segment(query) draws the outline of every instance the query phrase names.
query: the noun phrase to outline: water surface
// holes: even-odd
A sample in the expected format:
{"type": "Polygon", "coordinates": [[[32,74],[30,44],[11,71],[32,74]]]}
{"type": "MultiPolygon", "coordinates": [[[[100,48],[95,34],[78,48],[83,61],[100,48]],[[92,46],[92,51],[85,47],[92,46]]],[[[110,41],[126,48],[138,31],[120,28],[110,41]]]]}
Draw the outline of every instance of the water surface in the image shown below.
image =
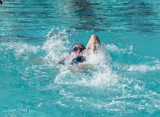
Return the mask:
{"type": "Polygon", "coordinates": [[[41,117],[59,117],[63,116],[70,117],[85,117],[128,116],[133,116],[158,117],[160,114],[160,57],[159,51],[160,47],[160,12],[160,2],[155,0],[128,0],[124,1],[118,0],[104,0],[98,1],[92,0],[45,0],[30,0],[26,1],[22,0],[6,0],[0,7],[0,83],[0,113],[2,116],[41,117]],[[64,54],[68,53],[71,46],[78,42],[86,45],[89,39],[92,34],[97,34],[102,44],[102,51],[97,55],[90,58],[91,63],[94,64],[95,69],[86,68],[82,69],[75,68],[76,72],[71,71],[67,66],[57,67],[57,62],[63,58],[64,54]]]}

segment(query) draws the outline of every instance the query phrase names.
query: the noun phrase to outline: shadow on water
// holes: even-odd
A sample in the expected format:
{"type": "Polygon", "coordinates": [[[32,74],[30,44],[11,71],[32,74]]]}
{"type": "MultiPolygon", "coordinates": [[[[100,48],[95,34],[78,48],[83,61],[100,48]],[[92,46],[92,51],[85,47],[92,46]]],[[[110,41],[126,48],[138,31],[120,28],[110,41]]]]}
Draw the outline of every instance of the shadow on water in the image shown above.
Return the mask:
{"type": "Polygon", "coordinates": [[[99,17],[97,13],[95,12],[103,9],[101,8],[99,3],[91,3],[91,1],[85,0],[80,0],[82,1],[77,0],[73,0],[74,11],[72,11],[76,14],[76,18],[78,18],[79,22],[77,27],[77,25],[73,26],[73,28],[87,30],[99,31],[103,31],[102,29],[98,28],[101,24],[101,21],[104,20],[103,17],[99,17]]]}
{"type": "Polygon", "coordinates": [[[129,32],[133,31],[142,32],[157,32],[159,28],[159,19],[157,18],[159,14],[155,9],[156,8],[157,8],[155,4],[147,2],[143,2],[131,1],[130,0],[122,2],[112,2],[114,1],[106,2],[95,2],[88,0],[83,0],[81,1],[75,0],[71,1],[70,0],[69,6],[73,6],[71,7],[67,7],[64,10],[68,9],[68,15],[74,20],[76,20],[76,23],[71,23],[70,27],[79,30],[84,30],[97,32],[97,31],[118,32],[129,32]]]}
{"type": "Polygon", "coordinates": [[[28,2],[21,0],[17,2],[10,1],[5,3],[0,7],[0,11],[2,14],[0,17],[0,25],[2,26],[0,35],[7,39],[14,38],[22,38],[27,40],[32,39],[32,40],[38,38],[43,37],[47,33],[49,29],[55,25],[61,27],[65,27],[66,30],[77,29],[75,30],[81,31],[85,30],[86,31],[90,31],[97,32],[101,31],[110,32],[130,32],[134,31],[139,32],[159,32],[159,25],[160,19],[158,18],[159,14],[159,7],[158,7],[160,3],[155,3],[135,1],[130,1],[132,0],[117,2],[119,1],[104,1],[98,2],[100,1],[82,0],[80,1],[76,0],[60,1],[56,0],[52,1],[45,1],[47,2],[41,1],[28,2]]]}
{"type": "Polygon", "coordinates": [[[124,6],[128,6],[128,12],[127,12],[123,15],[127,18],[125,20],[127,23],[127,25],[132,27],[131,31],[132,30],[133,30],[141,32],[155,32],[153,31],[157,32],[159,28],[158,29],[159,25],[157,22],[158,13],[157,14],[154,10],[154,6],[155,8],[154,4],[142,2],[138,2],[130,1],[128,3],[124,4],[124,6]]]}

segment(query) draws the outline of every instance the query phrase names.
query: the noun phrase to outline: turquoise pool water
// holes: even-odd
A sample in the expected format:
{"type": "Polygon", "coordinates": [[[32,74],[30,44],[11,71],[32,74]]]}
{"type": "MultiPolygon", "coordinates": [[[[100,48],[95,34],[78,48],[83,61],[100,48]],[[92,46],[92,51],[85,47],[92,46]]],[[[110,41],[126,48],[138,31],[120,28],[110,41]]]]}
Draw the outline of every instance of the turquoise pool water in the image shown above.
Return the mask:
{"type": "Polygon", "coordinates": [[[119,116],[124,117],[160,117],[160,27],[160,1],[156,0],[99,0],[44,0],[4,0],[4,4],[0,6],[0,116],[5,117],[115,117],[119,116]],[[86,45],[92,33],[98,35],[102,44],[102,51],[96,56],[92,55],[90,59],[91,63],[94,64],[94,69],[90,68],[84,68],[82,69],[63,66],[59,68],[56,63],[63,58],[63,56],[69,52],[71,46],[77,42],[86,45]]]}

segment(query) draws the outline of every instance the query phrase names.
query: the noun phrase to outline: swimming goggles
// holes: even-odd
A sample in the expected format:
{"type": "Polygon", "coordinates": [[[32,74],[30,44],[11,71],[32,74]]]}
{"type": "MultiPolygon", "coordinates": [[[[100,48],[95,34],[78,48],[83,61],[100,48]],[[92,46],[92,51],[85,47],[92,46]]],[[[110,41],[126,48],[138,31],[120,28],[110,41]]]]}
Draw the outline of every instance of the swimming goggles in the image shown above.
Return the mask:
{"type": "Polygon", "coordinates": [[[75,52],[79,50],[82,52],[82,51],[86,49],[84,48],[78,48],[76,47],[72,49],[72,52],[75,52]]]}

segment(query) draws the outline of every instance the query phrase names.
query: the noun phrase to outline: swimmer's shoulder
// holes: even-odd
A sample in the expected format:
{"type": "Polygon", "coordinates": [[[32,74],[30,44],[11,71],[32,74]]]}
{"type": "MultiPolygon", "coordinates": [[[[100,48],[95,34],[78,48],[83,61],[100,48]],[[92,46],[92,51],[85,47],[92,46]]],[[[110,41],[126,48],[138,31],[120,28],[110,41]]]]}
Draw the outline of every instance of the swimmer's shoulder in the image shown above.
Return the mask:
{"type": "Polygon", "coordinates": [[[60,65],[67,65],[65,64],[71,65],[75,65],[73,66],[78,65],[86,61],[86,58],[83,56],[74,56],[68,55],[64,57],[57,63],[60,65]]]}

